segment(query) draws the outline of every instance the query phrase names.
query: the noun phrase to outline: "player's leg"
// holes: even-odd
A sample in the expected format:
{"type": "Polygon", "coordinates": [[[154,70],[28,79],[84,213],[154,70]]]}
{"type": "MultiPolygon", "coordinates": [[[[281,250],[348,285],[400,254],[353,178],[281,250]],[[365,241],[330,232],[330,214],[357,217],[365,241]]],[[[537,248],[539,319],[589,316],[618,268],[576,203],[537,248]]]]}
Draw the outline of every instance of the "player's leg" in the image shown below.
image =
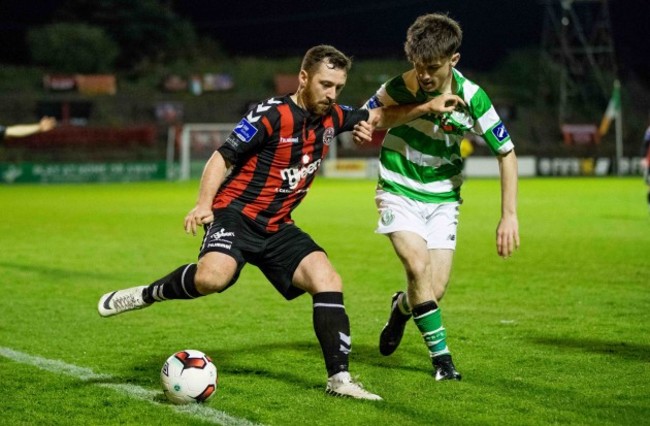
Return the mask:
{"type": "Polygon", "coordinates": [[[385,356],[391,355],[397,348],[401,342],[406,324],[411,317],[411,300],[429,300],[433,296],[432,287],[416,283],[425,281],[431,276],[426,243],[418,234],[408,231],[399,231],[389,234],[389,238],[398,257],[402,263],[407,276],[407,293],[399,291],[393,295],[391,302],[391,309],[389,318],[380,335],[379,349],[381,354],[385,356]]]}
{"type": "Polygon", "coordinates": [[[325,253],[321,251],[312,251],[299,264],[293,276],[293,285],[311,294],[313,302],[313,326],[322,350],[328,375],[327,393],[336,396],[348,397],[371,400],[381,400],[382,398],[365,390],[361,385],[353,381],[349,371],[349,353],[351,349],[350,324],[344,305],[341,279],[339,275],[334,269],[325,253]]]}
{"type": "MultiPolygon", "coordinates": [[[[413,279],[413,272],[426,264],[424,238],[419,236],[424,234],[426,230],[421,211],[422,203],[378,189],[375,199],[379,214],[379,218],[376,230],[377,233],[387,235],[393,244],[393,248],[404,265],[408,281],[413,279]],[[419,258],[413,254],[420,254],[419,258]]],[[[398,291],[392,294],[389,317],[380,334],[379,345],[380,353],[385,356],[391,355],[400,344],[406,324],[411,317],[410,307],[407,295],[404,291],[398,291]]]]}
{"type": "Polygon", "coordinates": [[[446,293],[449,282],[453,259],[454,251],[449,249],[430,249],[429,253],[434,299],[438,303],[441,301],[446,293]]]}
{"type": "Polygon", "coordinates": [[[414,302],[412,310],[414,321],[425,341],[434,367],[436,380],[460,380],[461,376],[455,369],[447,342],[447,334],[442,319],[442,313],[438,303],[439,299],[437,296],[442,297],[447,286],[453,258],[453,251],[448,249],[429,250],[431,276],[430,283],[434,295],[432,299],[426,300],[413,298],[414,302]]]}
{"type": "Polygon", "coordinates": [[[101,316],[106,317],[115,315],[125,312],[145,308],[156,302],[178,299],[192,299],[216,292],[222,291],[230,285],[237,279],[239,272],[245,263],[239,247],[239,241],[234,238],[235,233],[227,230],[238,229],[244,234],[243,226],[239,222],[239,217],[223,211],[212,224],[207,227],[200,253],[198,264],[187,264],[179,267],[164,277],[153,282],[147,286],[137,286],[104,294],[100,299],[98,305],[98,311],[101,316]]]}
{"type": "Polygon", "coordinates": [[[106,317],[115,315],[125,312],[145,308],[156,302],[181,299],[193,299],[216,292],[221,291],[229,285],[237,272],[237,262],[231,257],[225,254],[216,252],[211,252],[204,255],[197,264],[189,264],[181,266],[162,278],[155,281],[147,286],[139,286],[111,292],[102,296],[98,304],[99,315],[106,317]]]}
{"type": "Polygon", "coordinates": [[[409,293],[414,321],[427,345],[434,369],[436,380],[460,380],[461,376],[455,369],[447,343],[447,335],[442,319],[442,315],[439,303],[447,288],[451,271],[455,247],[459,208],[458,203],[446,203],[448,204],[432,205],[428,206],[426,239],[429,277],[422,281],[415,281],[413,285],[417,290],[409,293]],[[426,286],[431,289],[422,291],[421,286],[426,286]]]}

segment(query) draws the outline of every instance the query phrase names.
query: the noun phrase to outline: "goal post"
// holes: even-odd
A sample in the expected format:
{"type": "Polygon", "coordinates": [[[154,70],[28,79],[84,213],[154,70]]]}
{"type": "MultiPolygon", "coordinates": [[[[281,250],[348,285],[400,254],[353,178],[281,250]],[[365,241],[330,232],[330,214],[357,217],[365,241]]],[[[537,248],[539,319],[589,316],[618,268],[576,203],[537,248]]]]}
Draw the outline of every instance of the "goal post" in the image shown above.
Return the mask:
{"type": "Polygon", "coordinates": [[[220,147],[235,127],[237,123],[185,123],[180,130],[171,126],[169,130],[167,153],[168,170],[175,171],[169,174],[169,179],[187,180],[200,176],[203,167],[214,151],[220,147]]]}

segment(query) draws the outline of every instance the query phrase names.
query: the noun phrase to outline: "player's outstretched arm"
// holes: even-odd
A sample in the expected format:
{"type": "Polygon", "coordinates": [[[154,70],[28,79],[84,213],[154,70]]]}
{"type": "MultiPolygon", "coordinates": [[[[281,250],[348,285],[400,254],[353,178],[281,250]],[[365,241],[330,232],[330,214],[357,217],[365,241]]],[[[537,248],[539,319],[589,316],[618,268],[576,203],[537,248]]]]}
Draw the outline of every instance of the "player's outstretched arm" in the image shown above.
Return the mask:
{"type": "Polygon", "coordinates": [[[385,129],[407,123],[425,114],[431,113],[436,114],[451,112],[460,105],[464,106],[465,102],[461,98],[456,95],[450,94],[442,94],[424,103],[416,104],[393,105],[369,110],[369,117],[367,121],[363,121],[355,125],[353,132],[353,139],[356,144],[361,145],[371,141],[373,131],[377,128],[385,129]]]}
{"type": "Polygon", "coordinates": [[[31,135],[36,133],[49,131],[56,127],[56,119],[51,117],[43,117],[39,123],[31,124],[22,124],[18,125],[8,126],[5,131],[5,135],[8,137],[23,137],[31,135]]]}
{"type": "Polygon", "coordinates": [[[464,106],[465,102],[459,96],[452,94],[441,94],[424,103],[416,104],[417,103],[409,104],[387,106],[370,110],[370,114],[368,122],[377,128],[384,129],[397,126],[406,123],[426,114],[438,114],[452,111],[459,106],[464,106]]]}
{"type": "Polygon", "coordinates": [[[496,238],[497,253],[504,258],[511,256],[515,250],[519,248],[520,244],[519,229],[517,213],[517,200],[518,182],[517,159],[514,149],[506,154],[498,157],[499,167],[501,179],[501,218],[497,227],[496,238]]]}

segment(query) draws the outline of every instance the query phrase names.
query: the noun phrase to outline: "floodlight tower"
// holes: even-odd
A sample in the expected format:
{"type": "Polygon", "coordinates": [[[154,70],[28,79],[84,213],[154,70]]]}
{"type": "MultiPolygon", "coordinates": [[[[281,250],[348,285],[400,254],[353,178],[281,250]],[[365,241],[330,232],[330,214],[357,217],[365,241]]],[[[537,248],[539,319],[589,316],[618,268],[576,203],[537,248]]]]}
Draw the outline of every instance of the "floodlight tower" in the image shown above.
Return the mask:
{"type": "MultiPolygon", "coordinates": [[[[545,64],[550,65],[559,72],[560,79],[549,83],[555,87],[559,84],[558,100],[559,98],[558,115],[560,124],[576,118],[578,111],[584,111],[594,106],[605,105],[611,95],[612,83],[616,78],[617,72],[609,13],[608,0],[539,0],[545,6],[545,17],[542,42],[542,58],[545,64]]],[[[540,67],[546,73],[548,68],[540,67]]],[[[544,81],[548,74],[539,80],[544,81]]]]}

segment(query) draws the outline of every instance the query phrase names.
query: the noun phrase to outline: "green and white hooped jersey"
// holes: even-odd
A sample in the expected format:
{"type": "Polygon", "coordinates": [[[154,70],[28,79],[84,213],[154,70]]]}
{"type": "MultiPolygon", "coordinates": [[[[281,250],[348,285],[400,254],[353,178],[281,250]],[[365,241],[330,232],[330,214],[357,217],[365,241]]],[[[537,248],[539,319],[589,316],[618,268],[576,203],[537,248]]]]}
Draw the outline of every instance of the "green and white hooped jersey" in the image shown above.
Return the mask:
{"type": "MultiPolygon", "coordinates": [[[[389,129],[384,139],[380,152],[379,185],[383,190],[423,202],[436,203],[459,201],[462,181],[462,172],[463,160],[460,154],[460,143],[466,131],[472,131],[483,138],[494,155],[504,154],[512,150],[514,146],[506,129],[486,93],[479,86],[467,79],[459,71],[452,69],[457,89],[456,94],[464,100],[467,105],[463,110],[441,116],[430,114],[425,115],[408,123],[389,129]]],[[[367,101],[364,107],[369,109],[385,106],[424,102],[440,94],[436,93],[426,93],[420,87],[413,69],[384,83],[372,98],[367,101]]]]}

